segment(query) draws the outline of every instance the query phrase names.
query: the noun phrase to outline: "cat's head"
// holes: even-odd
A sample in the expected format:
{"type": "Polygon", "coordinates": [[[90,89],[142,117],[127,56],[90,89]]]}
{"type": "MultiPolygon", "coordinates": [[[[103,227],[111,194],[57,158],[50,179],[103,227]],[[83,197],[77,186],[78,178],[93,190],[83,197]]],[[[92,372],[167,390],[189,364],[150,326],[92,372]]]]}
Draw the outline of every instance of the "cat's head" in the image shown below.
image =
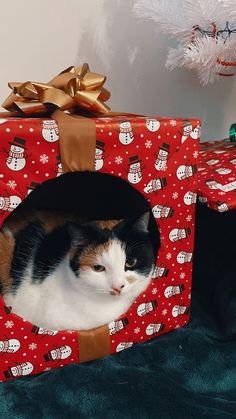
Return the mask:
{"type": "Polygon", "coordinates": [[[150,233],[148,228],[150,213],[146,212],[135,220],[115,220],[90,222],[80,225],[69,223],[68,230],[72,240],[72,246],[69,254],[70,260],[70,266],[75,274],[77,281],[82,281],[84,286],[96,293],[111,296],[115,296],[128,295],[141,282],[150,280],[153,272],[157,249],[152,242],[150,233]]]}

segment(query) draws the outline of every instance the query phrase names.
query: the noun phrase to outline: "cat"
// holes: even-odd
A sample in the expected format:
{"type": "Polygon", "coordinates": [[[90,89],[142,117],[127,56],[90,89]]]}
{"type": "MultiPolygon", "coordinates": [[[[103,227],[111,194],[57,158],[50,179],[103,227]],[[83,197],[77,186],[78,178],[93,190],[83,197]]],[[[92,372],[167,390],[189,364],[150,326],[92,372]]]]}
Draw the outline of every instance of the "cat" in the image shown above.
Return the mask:
{"type": "Polygon", "coordinates": [[[20,222],[20,229],[13,223],[6,223],[2,232],[8,239],[14,241],[14,249],[9,274],[9,279],[4,281],[2,292],[6,305],[11,306],[14,312],[34,324],[50,330],[87,330],[104,325],[119,317],[126,312],[141,292],[146,289],[152,278],[158,246],[153,244],[150,236],[149,225],[150,212],[147,211],[134,220],[79,221],[74,217],[60,222],[52,215],[48,218],[45,214],[32,216],[28,222],[20,222]]]}

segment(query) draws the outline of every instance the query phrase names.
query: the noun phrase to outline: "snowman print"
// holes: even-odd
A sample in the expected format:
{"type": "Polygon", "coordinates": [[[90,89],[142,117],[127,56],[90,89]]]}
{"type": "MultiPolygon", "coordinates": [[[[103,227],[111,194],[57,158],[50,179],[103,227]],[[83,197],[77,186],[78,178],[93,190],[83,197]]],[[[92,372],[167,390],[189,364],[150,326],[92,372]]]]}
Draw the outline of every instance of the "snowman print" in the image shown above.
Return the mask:
{"type": "Polygon", "coordinates": [[[149,118],[147,119],[146,120],[146,125],[147,129],[151,132],[155,132],[159,130],[160,126],[160,122],[158,120],[150,118],[149,118]]]}
{"type": "Polygon", "coordinates": [[[197,198],[197,194],[191,191],[189,191],[185,193],[183,200],[185,204],[185,205],[189,206],[196,203],[197,198]]]}
{"type": "Polygon", "coordinates": [[[56,177],[58,177],[62,175],[63,173],[63,169],[60,155],[59,154],[56,158],[57,163],[56,164],[57,168],[56,177]]]}
{"type": "Polygon", "coordinates": [[[96,171],[101,170],[104,164],[104,151],[105,143],[101,141],[97,140],[96,141],[95,158],[95,169],[96,171]]]}
{"type": "Polygon", "coordinates": [[[13,353],[17,352],[20,348],[20,341],[17,339],[8,339],[0,341],[0,353],[4,354],[5,353],[13,353]]]}
{"type": "Polygon", "coordinates": [[[158,191],[156,190],[160,190],[167,186],[167,179],[165,178],[156,178],[158,179],[153,179],[145,186],[144,191],[144,192],[148,194],[158,191]]]}
{"type": "Polygon", "coordinates": [[[7,152],[8,155],[6,160],[6,164],[9,169],[13,171],[19,171],[23,169],[26,165],[26,158],[29,156],[26,156],[25,151],[26,150],[25,145],[25,140],[17,137],[15,137],[13,141],[9,142],[10,146],[9,152],[7,152]]]}
{"type": "Polygon", "coordinates": [[[183,165],[179,166],[176,172],[176,175],[179,180],[184,180],[189,178],[193,176],[197,171],[197,167],[198,166],[194,165],[185,166],[187,165],[183,165]]]}
{"type": "Polygon", "coordinates": [[[193,127],[192,126],[192,125],[189,120],[184,120],[183,122],[182,133],[181,142],[184,143],[188,137],[189,137],[192,132],[193,127]]]}
{"type": "Polygon", "coordinates": [[[132,143],[134,139],[134,136],[133,131],[131,125],[131,123],[127,121],[125,121],[120,123],[119,141],[124,145],[128,145],[132,143]]]}
{"type": "Polygon", "coordinates": [[[13,196],[6,197],[0,196],[0,211],[4,211],[11,212],[21,203],[21,199],[17,196],[15,195],[11,195],[13,196]]]}
{"type": "Polygon", "coordinates": [[[48,142],[52,143],[58,141],[59,137],[59,132],[57,124],[55,120],[43,120],[42,123],[42,135],[44,139],[48,142]]]}
{"type": "Polygon", "coordinates": [[[165,168],[166,166],[167,161],[169,152],[169,148],[170,148],[169,144],[163,143],[162,146],[159,147],[159,152],[157,156],[156,157],[155,166],[156,170],[161,170],[165,168]]]}
{"type": "Polygon", "coordinates": [[[7,379],[8,379],[12,377],[19,377],[28,375],[32,373],[34,368],[31,362],[25,362],[12,367],[11,367],[6,371],[4,371],[4,374],[7,379]]]}
{"type": "Polygon", "coordinates": [[[200,127],[198,124],[198,126],[194,128],[190,134],[190,136],[192,139],[196,139],[200,138],[200,127]]]}
{"type": "Polygon", "coordinates": [[[142,179],[142,171],[143,167],[141,165],[141,161],[138,156],[133,156],[129,158],[129,164],[128,177],[128,181],[133,184],[135,184],[139,183],[142,179]]]}
{"type": "Polygon", "coordinates": [[[221,175],[225,175],[231,173],[231,169],[230,169],[226,167],[220,167],[222,168],[215,169],[215,172],[221,175]]]}

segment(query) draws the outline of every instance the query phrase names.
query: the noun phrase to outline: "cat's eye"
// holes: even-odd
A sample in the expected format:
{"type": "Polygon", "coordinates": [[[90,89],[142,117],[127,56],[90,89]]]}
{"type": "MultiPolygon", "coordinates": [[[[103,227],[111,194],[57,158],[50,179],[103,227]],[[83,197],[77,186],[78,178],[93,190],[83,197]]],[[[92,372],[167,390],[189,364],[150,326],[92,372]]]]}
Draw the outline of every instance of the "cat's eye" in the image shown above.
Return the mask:
{"type": "Polygon", "coordinates": [[[125,268],[128,269],[132,268],[136,265],[137,261],[137,259],[135,258],[131,259],[127,259],[125,264],[125,268]]]}
{"type": "Polygon", "coordinates": [[[105,267],[101,265],[97,264],[99,265],[93,265],[92,267],[94,271],[99,272],[105,271],[105,267]]]}

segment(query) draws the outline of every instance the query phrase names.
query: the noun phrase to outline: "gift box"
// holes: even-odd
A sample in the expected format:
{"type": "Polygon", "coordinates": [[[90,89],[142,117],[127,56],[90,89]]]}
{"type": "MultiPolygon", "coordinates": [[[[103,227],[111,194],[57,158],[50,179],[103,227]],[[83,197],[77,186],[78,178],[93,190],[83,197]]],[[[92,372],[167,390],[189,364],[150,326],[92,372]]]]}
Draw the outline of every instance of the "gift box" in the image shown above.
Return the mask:
{"type": "MultiPolygon", "coordinates": [[[[191,285],[197,182],[196,174],[199,148],[200,122],[195,119],[169,118],[106,114],[100,117],[80,118],[56,111],[52,117],[33,118],[5,117],[0,122],[1,153],[0,164],[0,187],[1,223],[20,204],[37,194],[41,186],[53,181],[55,186],[63,179],[63,174],[68,172],[95,171],[125,180],[133,188],[140,193],[152,212],[161,236],[161,243],[152,280],[146,290],[140,294],[128,310],[110,323],[88,331],[68,331],[46,330],[39,325],[35,325],[17,315],[0,299],[0,381],[38,373],[73,363],[83,362],[118,352],[188,324],[190,312],[191,285]]],[[[1,235],[0,252],[5,262],[0,267],[2,274],[7,275],[7,254],[10,261],[12,249],[5,237],[1,235]]],[[[79,194],[79,187],[75,192],[79,194]]]]}
{"type": "Polygon", "coordinates": [[[211,142],[205,142],[201,144],[201,149],[199,157],[198,180],[198,190],[199,200],[206,203],[211,208],[220,212],[224,212],[236,208],[236,143],[232,142],[228,139],[211,142]]]}

